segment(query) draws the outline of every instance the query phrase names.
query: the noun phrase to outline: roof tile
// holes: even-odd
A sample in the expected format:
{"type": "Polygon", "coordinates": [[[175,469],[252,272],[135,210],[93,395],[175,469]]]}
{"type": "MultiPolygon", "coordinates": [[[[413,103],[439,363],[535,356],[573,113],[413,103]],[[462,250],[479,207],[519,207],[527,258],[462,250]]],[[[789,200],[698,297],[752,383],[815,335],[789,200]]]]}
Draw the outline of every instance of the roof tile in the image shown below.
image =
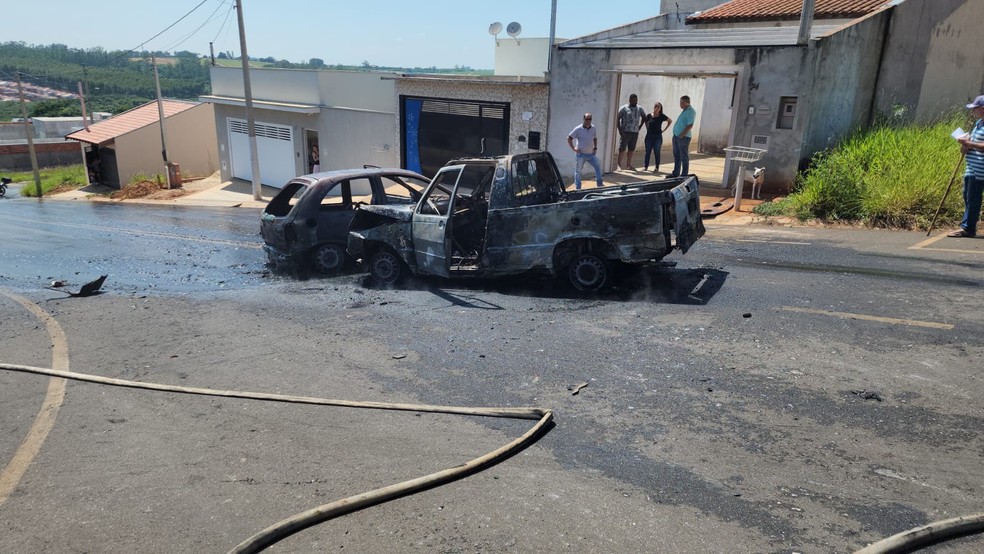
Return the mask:
{"type": "MultiPolygon", "coordinates": [[[[149,125],[159,123],[159,113],[156,100],[117,115],[91,124],[88,131],[84,129],[67,134],[66,139],[76,140],[92,144],[102,144],[110,141],[122,135],[149,125]]],[[[162,100],[164,115],[165,119],[199,105],[200,103],[174,100],[162,100]]]]}
{"type": "MultiPolygon", "coordinates": [[[[687,18],[687,23],[714,23],[760,21],[799,19],[802,9],[803,0],[733,0],[687,18]]],[[[814,19],[837,18],[854,18],[863,16],[890,2],[892,0],[815,0],[814,19]]]]}

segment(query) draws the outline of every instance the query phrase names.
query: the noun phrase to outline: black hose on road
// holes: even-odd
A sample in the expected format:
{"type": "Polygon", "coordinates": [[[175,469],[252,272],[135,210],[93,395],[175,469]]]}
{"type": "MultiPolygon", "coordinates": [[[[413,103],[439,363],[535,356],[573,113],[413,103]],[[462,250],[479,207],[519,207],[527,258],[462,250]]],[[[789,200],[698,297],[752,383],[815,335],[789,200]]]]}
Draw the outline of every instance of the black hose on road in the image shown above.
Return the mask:
{"type": "Polygon", "coordinates": [[[311,397],[210,389],[149,383],[30,366],[0,363],[0,370],[33,374],[120,387],[186,394],[282,402],[370,409],[394,410],[539,420],[534,426],[517,439],[491,452],[460,465],[425,476],[359,494],[311,509],[281,521],[259,532],[237,546],[229,553],[242,554],[259,552],[291,535],[314,525],[357,511],[453,481],[490,467],[527,447],[546,431],[552,419],[552,411],[540,408],[459,407],[336,400],[311,397]]]}

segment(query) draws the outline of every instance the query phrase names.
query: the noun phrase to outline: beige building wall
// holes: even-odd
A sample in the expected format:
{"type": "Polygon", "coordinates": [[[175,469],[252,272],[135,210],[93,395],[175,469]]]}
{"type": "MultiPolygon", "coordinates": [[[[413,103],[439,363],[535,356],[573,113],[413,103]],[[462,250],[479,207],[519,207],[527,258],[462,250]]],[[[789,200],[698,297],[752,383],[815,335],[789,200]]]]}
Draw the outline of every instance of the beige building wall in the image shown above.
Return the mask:
{"type": "MultiPolygon", "coordinates": [[[[530,131],[541,132],[541,150],[546,150],[549,88],[546,83],[497,83],[490,81],[480,83],[438,79],[430,80],[401,79],[396,82],[397,94],[401,96],[510,103],[509,138],[509,154],[518,154],[530,152],[526,139],[530,131]]],[[[402,138],[397,130],[395,140],[396,152],[402,152],[402,138]]],[[[396,130],[401,129],[398,112],[396,118],[396,130]]]]}
{"type": "MultiPolygon", "coordinates": [[[[511,37],[497,39],[495,49],[494,74],[501,76],[528,76],[543,77],[547,69],[549,53],[549,38],[523,38],[515,39],[511,37]]],[[[563,42],[559,38],[556,42],[563,42]]]]}
{"type": "MultiPolygon", "coordinates": [[[[179,164],[183,178],[208,176],[219,169],[219,164],[213,106],[209,104],[201,104],[165,119],[165,129],[167,137],[169,160],[179,164]]],[[[117,137],[115,141],[117,164],[121,186],[128,184],[135,175],[141,174],[151,178],[158,174],[165,175],[166,171],[161,152],[160,125],[152,124],[117,137]]]]}

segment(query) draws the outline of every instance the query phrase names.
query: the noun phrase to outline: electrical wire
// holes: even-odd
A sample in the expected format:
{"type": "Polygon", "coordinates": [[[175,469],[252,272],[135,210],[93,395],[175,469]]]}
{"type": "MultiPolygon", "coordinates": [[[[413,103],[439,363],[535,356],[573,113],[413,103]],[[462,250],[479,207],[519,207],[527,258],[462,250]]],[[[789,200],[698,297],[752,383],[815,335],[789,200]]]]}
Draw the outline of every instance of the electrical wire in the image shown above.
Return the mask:
{"type": "MultiPolygon", "coordinates": [[[[217,14],[222,7],[226,4],[225,0],[222,0],[216,8],[208,17],[205,21],[194,30],[183,38],[178,42],[163,49],[165,51],[172,51],[182,44],[186,42],[199,32],[204,27],[213,21],[218,17],[217,14]]],[[[230,11],[227,14],[232,12],[230,7],[230,11]]]]}
{"type": "Polygon", "coordinates": [[[226,17],[212,41],[210,41],[214,43],[218,38],[228,21],[231,15],[235,8],[233,7],[226,13],[226,17]]]}
{"type": "Polygon", "coordinates": [[[210,0],[203,0],[189,11],[176,20],[164,29],[145,41],[102,64],[97,64],[97,66],[102,65],[106,65],[124,57],[128,57],[130,54],[161,35],[172,28],[194,12],[210,0]]]}

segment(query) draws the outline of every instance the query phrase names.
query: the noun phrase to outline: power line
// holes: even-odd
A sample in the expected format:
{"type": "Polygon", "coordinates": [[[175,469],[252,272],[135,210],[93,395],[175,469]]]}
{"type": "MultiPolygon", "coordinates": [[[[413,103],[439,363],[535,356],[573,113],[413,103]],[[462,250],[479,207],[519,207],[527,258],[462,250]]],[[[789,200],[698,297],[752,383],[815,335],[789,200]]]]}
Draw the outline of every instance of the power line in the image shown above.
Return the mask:
{"type": "Polygon", "coordinates": [[[164,29],[150,38],[136,46],[109,60],[103,64],[97,64],[100,65],[106,65],[124,57],[128,57],[130,53],[135,51],[161,35],[172,28],[194,12],[209,0],[203,0],[189,11],[183,15],[164,29]]]}
{"type": "Polygon", "coordinates": [[[234,9],[234,7],[231,7],[229,11],[226,13],[226,17],[215,36],[212,41],[214,43],[218,38],[228,21],[230,16],[234,9]]]}
{"type": "MultiPolygon", "coordinates": [[[[181,39],[180,41],[167,47],[164,51],[172,51],[182,44],[186,42],[200,31],[204,27],[216,19],[218,11],[227,3],[223,0],[201,25],[181,39]]],[[[231,9],[228,13],[231,13],[231,9]]]]}

